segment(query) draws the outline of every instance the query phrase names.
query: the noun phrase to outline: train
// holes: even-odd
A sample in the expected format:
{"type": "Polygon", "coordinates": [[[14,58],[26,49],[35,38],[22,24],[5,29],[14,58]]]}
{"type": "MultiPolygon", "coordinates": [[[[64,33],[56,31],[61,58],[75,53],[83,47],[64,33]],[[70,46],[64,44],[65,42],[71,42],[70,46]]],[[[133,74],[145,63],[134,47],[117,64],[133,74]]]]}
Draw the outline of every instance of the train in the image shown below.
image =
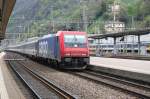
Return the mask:
{"type": "Polygon", "coordinates": [[[89,47],[88,43],[87,34],[86,32],[72,31],[59,31],[55,34],[51,34],[45,35],[42,37],[32,39],[22,42],[19,44],[9,46],[6,51],[16,52],[31,57],[38,59],[45,60],[49,63],[55,63],[55,67],[63,69],[85,69],[89,63],[89,47]]]}

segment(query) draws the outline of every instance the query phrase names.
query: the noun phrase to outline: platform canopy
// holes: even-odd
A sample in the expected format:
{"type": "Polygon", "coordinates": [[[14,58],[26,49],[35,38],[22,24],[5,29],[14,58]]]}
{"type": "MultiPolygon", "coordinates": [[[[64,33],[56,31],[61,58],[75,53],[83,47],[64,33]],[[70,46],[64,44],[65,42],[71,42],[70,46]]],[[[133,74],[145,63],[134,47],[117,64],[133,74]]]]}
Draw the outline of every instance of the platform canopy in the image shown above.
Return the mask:
{"type": "Polygon", "coordinates": [[[0,40],[4,39],[5,35],[5,33],[8,21],[10,16],[15,4],[16,0],[0,0],[0,40]]]}
{"type": "Polygon", "coordinates": [[[125,31],[121,32],[111,33],[101,34],[91,35],[87,37],[95,39],[101,39],[105,38],[110,37],[114,38],[121,37],[129,35],[137,35],[135,36],[141,35],[145,35],[150,33],[150,28],[146,28],[144,29],[130,30],[125,31]]]}

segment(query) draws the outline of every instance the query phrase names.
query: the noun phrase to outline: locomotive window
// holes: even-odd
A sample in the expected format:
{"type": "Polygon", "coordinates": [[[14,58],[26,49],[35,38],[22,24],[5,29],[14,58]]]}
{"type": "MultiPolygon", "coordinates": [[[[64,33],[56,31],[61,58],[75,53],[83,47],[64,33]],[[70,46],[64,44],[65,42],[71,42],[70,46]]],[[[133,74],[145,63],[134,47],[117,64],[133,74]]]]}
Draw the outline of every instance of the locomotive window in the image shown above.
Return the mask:
{"type": "Polygon", "coordinates": [[[68,47],[87,47],[86,44],[86,37],[83,35],[65,35],[64,38],[65,46],[68,47]]]}
{"type": "Polygon", "coordinates": [[[86,43],[86,39],[85,36],[79,35],[65,35],[64,39],[65,37],[65,42],[73,42],[82,43],[86,43]]]}

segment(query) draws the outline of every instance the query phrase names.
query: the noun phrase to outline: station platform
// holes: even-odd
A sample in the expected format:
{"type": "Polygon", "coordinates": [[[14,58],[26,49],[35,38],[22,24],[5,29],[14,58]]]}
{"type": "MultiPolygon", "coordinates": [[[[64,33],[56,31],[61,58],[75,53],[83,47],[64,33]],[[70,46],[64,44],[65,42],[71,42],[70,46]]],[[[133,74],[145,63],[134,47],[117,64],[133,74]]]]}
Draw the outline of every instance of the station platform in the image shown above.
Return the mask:
{"type": "Polygon", "coordinates": [[[14,78],[11,74],[4,60],[4,57],[5,53],[3,52],[1,53],[0,54],[0,99],[25,99],[24,95],[22,93],[20,88],[19,90],[19,87],[16,82],[14,78]]]}
{"type": "Polygon", "coordinates": [[[133,79],[139,80],[141,81],[150,82],[150,61],[142,60],[138,60],[124,59],[112,58],[96,57],[90,57],[90,66],[89,64],[88,69],[94,70],[96,71],[100,71],[112,74],[121,76],[126,77],[133,79]]]}
{"type": "Polygon", "coordinates": [[[133,54],[129,55],[131,54],[127,55],[125,55],[121,54],[123,55],[119,54],[121,55],[117,55],[113,56],[115,55],[107,56],[105,57],[110,58],[115,58],[128,59],[141,60],[146,60],[150,61],[150,55],[145,56],[143,55],[131,55],[133,54]]]}

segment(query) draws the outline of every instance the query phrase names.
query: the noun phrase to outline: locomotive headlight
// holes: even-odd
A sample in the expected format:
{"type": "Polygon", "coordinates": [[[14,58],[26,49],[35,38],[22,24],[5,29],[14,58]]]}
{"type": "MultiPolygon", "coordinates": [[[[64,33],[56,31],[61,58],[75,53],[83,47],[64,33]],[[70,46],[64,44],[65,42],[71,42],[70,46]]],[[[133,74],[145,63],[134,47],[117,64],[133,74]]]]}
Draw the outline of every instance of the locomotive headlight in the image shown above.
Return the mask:
{"type": "Polygon", "coordinates": [[[71,62],[71,58],[65,58],[66,63],[67,62],[71,62]]]}
{"type": "Polygon", "coordinates": [[[82,56],[86,56],[86,54],[82,54],[82,56]]]}
{"type": "Polygon", "coordinates": [[[76,45],[75,43],[74,47],[78,47],[77,43],[76,45]]]}
{"type": "Polygon", "coordinates": [[[67,53],[64,55],[69,56],[70,56],[70,53],[67,53]]]}
{"type": "Polygon", "coordinates": [[[84,62],[89,62],[89,58],[84,58],[84,62]]]}

